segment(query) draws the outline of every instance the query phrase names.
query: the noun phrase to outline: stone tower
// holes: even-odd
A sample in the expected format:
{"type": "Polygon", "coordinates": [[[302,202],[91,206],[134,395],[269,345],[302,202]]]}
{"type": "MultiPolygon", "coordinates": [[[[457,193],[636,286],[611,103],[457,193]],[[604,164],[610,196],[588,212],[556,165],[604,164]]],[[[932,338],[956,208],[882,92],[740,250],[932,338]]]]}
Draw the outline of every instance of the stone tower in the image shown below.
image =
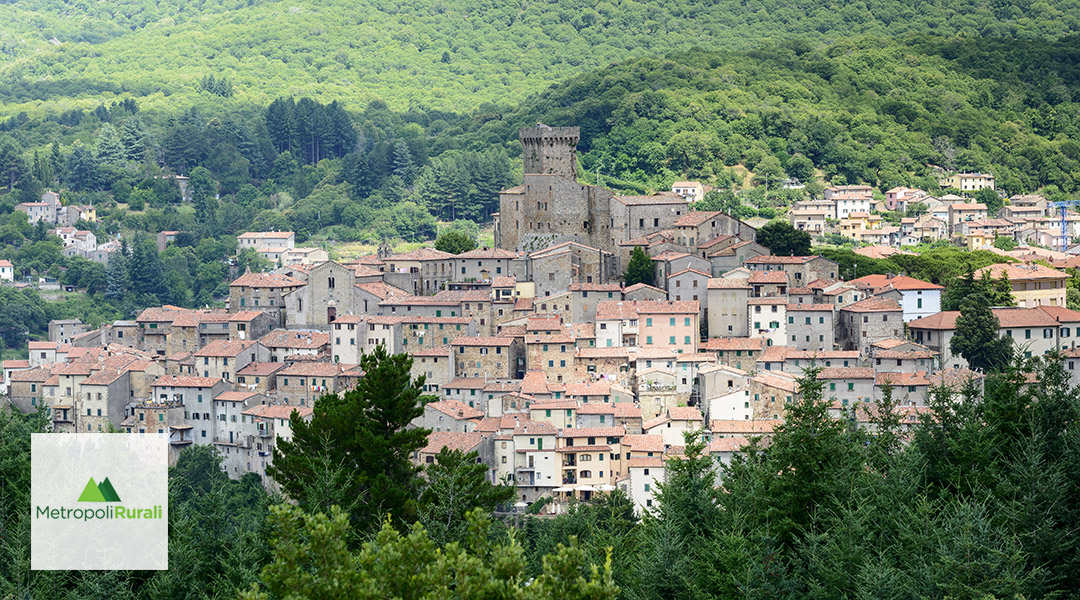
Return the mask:
{"type": "Polygon", "coordinates": [[[523,173],[528,174],[554,174],[576,182],[576,146],[580,138],[580,131],[578,127],[551,127],[539,122],[536,127],[522,128],[518,134],[524,150],[523,173]]]}

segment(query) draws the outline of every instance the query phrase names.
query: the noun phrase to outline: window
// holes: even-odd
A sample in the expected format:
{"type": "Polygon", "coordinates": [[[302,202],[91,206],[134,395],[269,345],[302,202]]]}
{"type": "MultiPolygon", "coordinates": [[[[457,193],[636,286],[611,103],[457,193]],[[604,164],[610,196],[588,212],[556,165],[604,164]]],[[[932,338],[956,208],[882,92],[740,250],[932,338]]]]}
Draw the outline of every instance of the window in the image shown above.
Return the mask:
{"type": "Polygon", "coordinates": [[[652,318],[647,318],[646,321],[646,326],[648,327],[653,327],[652,318]]]}
{"type": "Polygon", "coordinates": [[[854,383],[848,383],[848,391],[853,391],[854,389],[854,383]]]}

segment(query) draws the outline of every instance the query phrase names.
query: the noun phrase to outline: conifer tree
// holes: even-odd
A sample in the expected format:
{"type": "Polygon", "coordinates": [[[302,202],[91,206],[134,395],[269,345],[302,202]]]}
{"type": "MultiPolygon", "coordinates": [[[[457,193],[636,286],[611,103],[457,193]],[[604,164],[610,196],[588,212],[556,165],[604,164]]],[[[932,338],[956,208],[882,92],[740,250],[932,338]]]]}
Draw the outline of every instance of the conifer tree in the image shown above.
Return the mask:
{"type": "Polygon", "coordinates": [[[638,283],[642,283],[650,286],[654,284],[655,276],[655,268],[653,262],[646,252],[640,246],[636,246],[633,250],[624,275],[624,282],[627,287],[638,283]]]}

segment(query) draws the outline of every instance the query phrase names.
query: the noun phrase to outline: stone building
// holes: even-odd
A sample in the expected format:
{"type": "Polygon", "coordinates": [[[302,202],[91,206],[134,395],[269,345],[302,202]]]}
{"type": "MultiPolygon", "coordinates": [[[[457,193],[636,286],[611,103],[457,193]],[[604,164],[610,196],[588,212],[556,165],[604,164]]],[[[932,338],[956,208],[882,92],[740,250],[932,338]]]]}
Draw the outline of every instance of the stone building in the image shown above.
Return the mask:
{"type": "Polygon", "coordinates": [[[825,351],[833,349],[835,332],[834,313],[834,306],[830,304],[787,304],[787,311],[788,328],[787,326],[788,345],[799,350],[812,350],[825,351]]]}
{"type": "Polygon", "coordinates": [[[749,337],[749,325],[747,309],[751,291],[751,287],[747,278],[710,278],[707,283],[707,312],[708,334],[710,338],[725,337],[749,337]]]}
{"type": "Polygon", "coordinates": [[[857,350],[864,356],[868,356],[874,343],[885,339],[902,337],[904,333],[903,311],[899,303],[892,299],[877,297],[872,297],[840,308],[839,317],[839,343],[843,349],[857,350]]]}
{"type": "Polygon", "coordinates": [[[352,269],[334,261],[328,261],[311,267],[308,271],[307,285],[299,287],[289,292],[286,298],[287,309],[285,322],[289,327],[326,329],[339,315],[354,314],[359,312],[356,306],[357,295],[354,280],[355,276],[352,269]]]}
{"type": "Polygon", "coordinates": [[[229,307],[231,312],[238,312],[250,309],[260,309],[269,312],[276,327],[284,327],[285,323],[286,296],[292,292],[306,285],[303,281],[286,275],[267,273],[252,273],[248,272],[230,283],[229,307]]]}
{"type": "Polygon", "coordinates": [[[522,344],[513,337],[459,337],[452,340],[450,345],[455,355],[455,375],[461,377],[507,378],[512,379],[519,378],[525,369],[522,344]]]}

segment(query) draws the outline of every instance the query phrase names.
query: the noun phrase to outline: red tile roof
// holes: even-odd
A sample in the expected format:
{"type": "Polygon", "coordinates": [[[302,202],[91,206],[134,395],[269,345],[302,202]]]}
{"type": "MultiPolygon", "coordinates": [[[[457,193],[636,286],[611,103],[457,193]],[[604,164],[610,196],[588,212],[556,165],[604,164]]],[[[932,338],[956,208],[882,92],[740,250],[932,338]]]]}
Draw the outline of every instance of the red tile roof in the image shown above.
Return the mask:
{"type": "Polygon", "coordinates": [[[890,298],[874,297],[870,297],[855,303],[844,306],[839,310],[853,312],[885,312],[894,311],[898,312],[902,311],[900,305],[894,300],[890,298]]]}
{"type": "Polygon", "coordinates": [[[267,273],[246,273],[230,283],[230,287],[274,288],[300,287],[307,284],[298,279],[283,274],[267,273]]]}
{"type": "Polygon", "coordinates": [[[152,383],[152,387],[182,387],[211,388],[223,381],[219,378],[188,376],[165,375],[158,378],[152,383]]]}

